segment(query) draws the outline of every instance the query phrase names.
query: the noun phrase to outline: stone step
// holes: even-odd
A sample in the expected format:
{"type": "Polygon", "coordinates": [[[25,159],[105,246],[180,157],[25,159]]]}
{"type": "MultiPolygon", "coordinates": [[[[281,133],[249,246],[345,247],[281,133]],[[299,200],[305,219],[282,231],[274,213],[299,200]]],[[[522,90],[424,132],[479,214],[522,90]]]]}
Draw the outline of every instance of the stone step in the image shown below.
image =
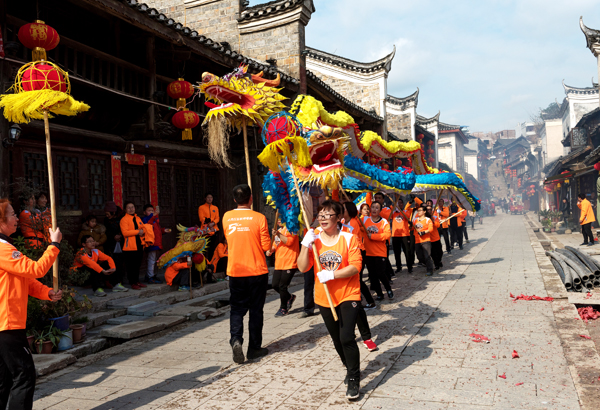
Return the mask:
{"type": "Polygon", "coordinates": [[[119,325],[132,322],[135,321],[139,321],[144,320],[148,317],[144,316],[130,315],[124,315],[122,316],[116,317],[108,320],[106,323],[109,325],[119,325]]]}
{"type": "Polygon", "coordinates": [[[139,337],[160,331],[184,322],[188,319],[180,316],[156,316],[140,321],[122,324],[117,326],[107,327],[100,332],[101,336],[111,338],[123,339],[127,340],[139,337]]]}
{"type": "Polygon", "coordinates": [[[86,340],[78,344],[74,344],[74,346],[66,351],[64,352],[76,357],[78,359],[97,352],[106,348],[108,343],[106,338],[98,337],[86,337],[86,340]]]}
{"type": "Polygon", "coordinates": [[[88,317],[88,323],[86,329],[91,329],[102,325],[106,323],[109,319],[125,315],[126,313],[126,309],[112,309],[114,310],[102,311],[104,312],[87,313],[83,315],[88,317]]]}
{"type": "Polygon", "coordinates": [[[76,362],[77,358],[73,355],[69,353],[58,353],[54,354],[36,354],[32,355],[33,358],[37,376],[42,376],[64,368],[71,364],[76,362]]]}

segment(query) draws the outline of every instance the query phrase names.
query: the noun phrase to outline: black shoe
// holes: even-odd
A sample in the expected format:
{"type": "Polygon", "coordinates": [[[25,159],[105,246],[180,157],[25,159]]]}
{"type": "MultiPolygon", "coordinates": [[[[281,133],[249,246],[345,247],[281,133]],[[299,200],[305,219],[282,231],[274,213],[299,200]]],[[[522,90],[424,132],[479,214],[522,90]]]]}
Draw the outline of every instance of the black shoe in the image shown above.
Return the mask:
{"type": "Polygon", "coordinates": [[[401,273],[402,269],[400,268],[398,269],[396,269],[395,273],[397,274],[401,273]]]}
{"type": "Polygon", "coordinates": [[[594,244],[595,243],[592,242],[588,243],[587,247],[588,246],[593,246],[594,244]]]}
{"type": "Polygon", "coordinates": [[[365,309],[363,310],[369,310],[376,309],[377,305],[374,303],[370,304],[366,304],[363,308],[365,309]]]}
{"type": "Polygon", "coordinates": [[[378,295],[376,298],[377,301],[381,301],[384,300],[384,296],[382,295],[378,295]]]}
{"type": "Polygon", "coordinates": [[[247,355],[248,360],[252,360],[260,358],[266,356],[269,352],[267,348],[260,348],[258,349],[248,348],[247,355]]]}
{"type": "Polygon", "coordinates": [[[411,268],[409,271],[408,269],[408,274],[412,274],[413,272],[413,271],[411,268]]]}
{"type": "Polygon", "coordinates": [[[463,246],[460,246],[459,249],[462,250],[463,250],[463,246]]]}
{"type": "Polygon", "coordinates": [[[587,246],[588,244],[588,242],[583,242],[585,243],[580,244],[580,246],[587,246]]]}
{"type": "Polygon", "coordinates": [[[346,385],[348,385],[349,377],[350,376],[346,375],[344,381],[344,385],[348,386],[346,385]]]}
{"type": "Polygon", "coordinates": [[[303,311],[299,316],[299,318],[304,318],[309,317],[314,315],[314,313],[310,312],[303,311]]]}
{"type": "Polygon", "coordinates": [[[390,300],[394,299],[394,296],[393,291],[389,290],[387,292],[388,296],[388,300],[389,298],[390,300]]]}
{"type": "Polygon", "coordinates": [[[282,317],[288,315],[288,311],[286,309],[280,308],[276,313],[274,316],[277,317],[282,317]]]}
{"type": "Polygon", "coordinates": [[[434,273],[432,272],[427,272],[426,276],[433,276],[434,273]]]}
{"type": "Polygon", "coordinates": [[[232,347],[233,355],[233,360],[235,363],[240,364],[244,363],[245,359],[243,352],[242,343],[237,340],[233,343],[232,347]]]}
{"type": "Polygon", "coordinates": [[[291,295],[291,297],[289,301],[287,303],[287,311],[289,312],[291,309],[293,304],[296,299],[296,295],[291,295]]]}
{"type": "Polygon", "coordinates": [[[359,398],[359,379],[355,378],[349,378],[348,382],[348,386],[347,390],[346,397],[349,400],[355,400],[359,398]]]}
{"type": "Polygon", "coordinates": [[[443,268],[443,263],[440,263],[439,266],[441,268],[443,268]]]}
{"type": "Polygon", "coordinates": [[[440,268],[440,266],[436,266],[435,269],[435,270],[439,270],[440,268]]]}

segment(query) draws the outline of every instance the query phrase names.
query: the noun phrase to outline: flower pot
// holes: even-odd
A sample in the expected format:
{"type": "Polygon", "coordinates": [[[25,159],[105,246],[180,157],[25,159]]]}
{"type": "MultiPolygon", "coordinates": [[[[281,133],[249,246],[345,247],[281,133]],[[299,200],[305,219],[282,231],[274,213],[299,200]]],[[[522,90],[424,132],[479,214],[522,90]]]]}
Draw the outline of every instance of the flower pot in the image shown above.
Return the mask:
{"type": "Polygon", "coordinates": [[[33,350],[33,342],[35,337],[33,336],[27,336],[27,339],[30,350],[33,350]]]}
{"type": "Polygon", "coordinates": [[[76,325],[71,325],[70,328],[72,330],[73,338],[73,343],[80,343],[82,340],[82,332],[85,330],[85,326],[82,324],[74,324],[76,325]]]}
{"type": "Polygon", "coordinates": [[[51,318],[50,321],[55,325],[53,326],[57,328],[60,330],[65,331],[69,330],[69,314],[59,317],[55,318],[51,318]]]}
{"type": "Polygon", "coordinates": [[[36,353],[45,354],[50,354],[52,353],[53,345],[51,341],[44,341],[41,347],[41,349],[38,342],[35,343],[35,351],[36,353]]]}
{"type": "Polygon", "coordinates": [[[81,337],[83,338],[81,339],[85,338],[87,329],[88,323],[85,323],[81,325],[83,326],[81,337]]]}
{"type": "Polygon", "coordinates": [[[555,232],[557,230],[555,228],[551,228],[551,232],[555,232]]]}
{"type": "Polygon", "coordinates": [[[73,347],[73,331],[68,329],[60,339],[57,348],[58,351],[62,351],[67,350],[73,347]]]}

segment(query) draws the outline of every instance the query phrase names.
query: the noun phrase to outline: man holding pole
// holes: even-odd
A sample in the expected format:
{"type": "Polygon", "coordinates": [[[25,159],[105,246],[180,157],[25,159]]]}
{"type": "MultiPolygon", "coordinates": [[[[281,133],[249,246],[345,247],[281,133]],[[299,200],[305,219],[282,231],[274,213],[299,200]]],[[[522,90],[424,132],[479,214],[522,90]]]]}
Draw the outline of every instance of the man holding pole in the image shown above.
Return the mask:
{"type": "Polygon", "coordinates": [[[227,272],[229,279],[231,313],[230,318],[230,330],[231,336],[230,343],[232,347],[234,363],[242,364],[245,360],[243,349],[243,318],[249,311],[249,343],[246,357],[251,360],[259,358],[268,354],[268,349],[262,347],[263,312],[266,296],[268,281],[268,270],[264,253],[270,249],[271,242],[266,216],[251,210],[253,200],[250,185],[242,184],[233,188],[233,197],[238,207],[226,213],[223,218],[223,228],[229,249],[227,272]]]}

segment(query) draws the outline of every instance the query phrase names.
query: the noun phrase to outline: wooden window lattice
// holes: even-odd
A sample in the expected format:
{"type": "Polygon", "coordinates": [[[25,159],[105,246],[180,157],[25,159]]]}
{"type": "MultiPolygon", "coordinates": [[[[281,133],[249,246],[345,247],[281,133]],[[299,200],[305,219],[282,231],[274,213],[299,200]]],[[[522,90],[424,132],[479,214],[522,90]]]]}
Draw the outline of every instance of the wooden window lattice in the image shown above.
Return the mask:
{"type": "Polygon", "coordinates": [[[44,191],[47,190],[48,182],[48,175],[46,159],[46,154],[23,152],[24,166],[24,174],[26,181],[31,182],[34,187],[44,191]]]}
{"type": "Polygon", "coordinates": [[[159,203],[161,211],[165,211],[172,214],[173,209],[172,198],[171,179],[171,175],[170,168],[166,167],[158,167],[158,173],[157,177],[158,181],[158,187],[159,203]]]}
{"type": "Polygon", "coordinates": [[[60,206],[68,210],[80,209],[79,196],[79,181],[78,158],[74,157],[61,156],[57,156],[58,174],[58,201],[60,206]]]}
{"type": "Polygon", "coordinates": [[[104,208],[104,205],[107,199],[107,177],[108,179],[106,161],[99,159],[91,159],[87,158],[88,174],[89,204],[89,210],[99,210],[104,208]]]}

